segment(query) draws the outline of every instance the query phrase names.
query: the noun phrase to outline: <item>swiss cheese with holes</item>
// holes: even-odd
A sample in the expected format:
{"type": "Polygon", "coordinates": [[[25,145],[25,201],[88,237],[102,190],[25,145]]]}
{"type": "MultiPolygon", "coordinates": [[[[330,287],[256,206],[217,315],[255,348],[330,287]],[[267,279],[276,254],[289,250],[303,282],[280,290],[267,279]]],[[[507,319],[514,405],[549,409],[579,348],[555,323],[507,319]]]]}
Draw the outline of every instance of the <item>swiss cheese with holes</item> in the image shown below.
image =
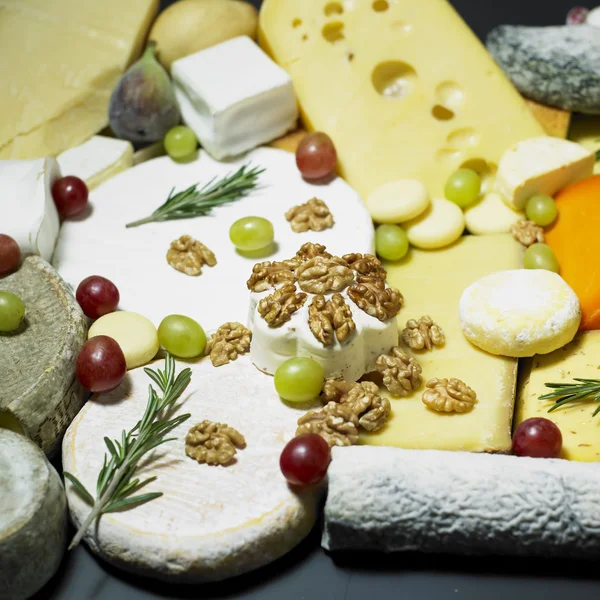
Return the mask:
{"type": "Polygon", "coordinates": [[[261,44],[292,77],[304,120],[309,129],[323,130],[331,136],[337,148],[340,173],[364,197],[381,184],[401,178],[415,178],[424,182],[432,196],[441,196],[448,176],[462,165],[493,172],[503,152],[519,140],[543,135],[543,130],[515,89],[471,31],[446,0],[357,0],[353,2],[326,2],[322,0],[265,0],[261,9],[259,37],[261,44]]]}

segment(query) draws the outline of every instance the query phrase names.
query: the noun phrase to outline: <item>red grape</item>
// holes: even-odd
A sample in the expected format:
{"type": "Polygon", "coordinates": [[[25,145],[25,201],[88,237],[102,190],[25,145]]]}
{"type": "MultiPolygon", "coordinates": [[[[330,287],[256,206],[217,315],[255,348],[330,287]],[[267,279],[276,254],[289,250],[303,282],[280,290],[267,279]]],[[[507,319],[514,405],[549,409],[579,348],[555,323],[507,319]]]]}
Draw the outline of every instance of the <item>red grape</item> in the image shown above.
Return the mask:
{"type": "Polygon", "coordinates": [[[53,183],[51,192],[59,214],[63,219],[79,215],[86,208],[88,199],[88,190],[84,181],[75,176],[67,176],[59,178],[53,183]]]}
{"type": "Polygon", "coordinates": [[[529,418],[518,425],[513,436],[513,452],[518,456],[525,456],[539,458],[557,458],[560,454],[562,447],[562,435],[559,428],[550,420],[543,418],[529,418]]]}
{"type": "Polygon", "coordinates": [[[17,268],[20,262],[21,254],[18,243],[11,237],[5,234],[0,234],[0,276],[4,275],[17,268]]]}
{"type": "Polygon", "coordinates": [[[579,6],[577,6],[569,10],[566,20],[567,25],[576,25],[585,24],[587,16],[589,12],[589,9],[579,6]]]}
{"type": "Polygon", "coordinates": [[[77,378],[83,387],[93,392],[105,392],[116,388],[124,377],[126,372],[126,363],[124,355],[118,343],[112,337],[101,335],[92,338],[84,343],[76,361],[76,368],[77,378]]]}
{"type": "Polygon", "coordinates": [[[306,135],[301,141],[296,151],[296,164],[302,175],[307,179],[319,179],[327,176],[333,173],[336,167],[337,157],[335,148],[331,139],[327,134],[320,132],[315,132],[306,135]]]}
{"type": "Polygon", "coordinates": [[[76,298],[86,316],[92,319],[96,319],[104,315],[115,311],[119,303],[120,295],[116,286],[109,280],[101,276],[93,275],[82,280],[77,289],[76,294],[76,298]]]}
{"type": "Polygon", "coordinates": [[[280,457],[280,468],[287,481],[293,485],[311,485],[320,482],[326,474],[331,458],[331,454],[329,446],[323,438],[316,434],[307,434],[292,439],[284,448],[280,457]]]}

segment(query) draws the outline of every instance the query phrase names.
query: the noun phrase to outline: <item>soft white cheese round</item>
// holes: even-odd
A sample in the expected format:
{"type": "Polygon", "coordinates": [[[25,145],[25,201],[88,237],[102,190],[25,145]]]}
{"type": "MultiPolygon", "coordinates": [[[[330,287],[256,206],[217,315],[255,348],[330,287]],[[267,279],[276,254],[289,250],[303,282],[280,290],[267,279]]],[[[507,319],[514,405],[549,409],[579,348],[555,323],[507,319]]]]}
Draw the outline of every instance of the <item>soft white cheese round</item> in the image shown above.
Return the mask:
{"type": "Polygon", "coordinates": [[[435,249],[449,245],[458,239],[464,231],[465,222],[462,210],[454,203],[442,198],[432,199],[430,207],[417,218],[403,224],[410,243],[419,249],[435,249]]]}
{"type": "Polygon", "coordinates": [[[492,354],[514,357],[525,357],[552,352],[570,342],[577,332],[581,318],[580,304],[576,295],[560,276],[550,271],[521,269],[497,272],[482,278],[466,288],[461,297],[459,305],[460,322],[465,336],[475,345],[492,354]]]}
{"type": "Polygon", "coordinates": [[[378,187],[369,194],[365,201],[366,206],[373,220],[378,223],[400,223],[413,219],[426,210],[430,204],[430,198],[426,188],[420,181],[411,179],[404,179],[388,182],[378,187]]]}
{"type": "Polygon", "coordinates": [[[37,592],[57,571],[65,550],[67,530],[67,512],[66,499],[62,483],[58,474],[35,444],[19,434],[0,428],[0,597],[13,600],[27,599],[37,592]]]}
{"type": "Polygon", "coordinates": [[[512,226],[518,221],[525,218],[524,214],[513,209],[506,205],[501,195],[495,192],[490,192],[482,197],[477,203],[465,209],[464,216],[467,230],[471,233],[477,235],[481,235],[510,232],[512,226]]]}
{"type": "Polygon", "coordinates": [[[600,5],[589,12],[586,18],[586,24],[595,26],[600,27],[600,5]]]}
{"type": "MultiPolygon", "coordinates": [[[[282,403],[274,388],[273,380],[256,369],[247,356],[241,356],[235,361],[217,368],[206,358],[196,362],[177,362],[176,372],[188,366],[192,369],[192,378],[173,414],[191,413],[191,418],[169,433],[176,439],[159,447],[152,460],[146,460],[142,476],[158,478],[144,487],[143,492],[163,492],[164,496],[130,510],[102,515],[97,527],[89,528],[84,539],[92,551],[113,564],[126,570],[161,579],[189,583],[225,579],[265,565],[286,553],[309,533],[317,516],[320,490],[315,487],[298,490],[289,487],[280,470],[279,459],[284,445],[294,437],[298,419],[309,407],[293,407],[282,403]],[[185,436],[191,427],[205,419],[230,425],[245,437],[247,448],[237,451],[234,463],[226,467],[201,464],[185,455],[185,436]]],[[[141,367],[129,372],[118,388],[108,393],[93,396],[72,423],[63,441],[63,465],[90,490],[94,490],[105,451],[104,436],[120,438],[122,430],[132,428],[146,409],[150,379],[141,367]]],[[[67,493],[72,519],[78,527],[91,509],[67,483],[67,493]]],[[[152,368],[165,367],[161,360],[152,368]]]]}

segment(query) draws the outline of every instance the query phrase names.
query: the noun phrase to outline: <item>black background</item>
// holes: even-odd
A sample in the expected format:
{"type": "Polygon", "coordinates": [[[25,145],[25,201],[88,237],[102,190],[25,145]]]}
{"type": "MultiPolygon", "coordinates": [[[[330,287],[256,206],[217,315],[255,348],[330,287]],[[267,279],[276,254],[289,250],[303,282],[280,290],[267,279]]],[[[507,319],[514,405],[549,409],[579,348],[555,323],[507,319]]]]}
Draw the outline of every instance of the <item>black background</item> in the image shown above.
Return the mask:
{"type": "MultiPolygon", "coordinates": [[[[320,531],[318,526],[302,544],[286,556],[265,568],[235,579],[212,585],[178,586],[134,577],[112,568],[90,554],[84,547],[80,547],[66,557],[58,574],[35,598],[69,600],[143,600],[162,598],[261,600],[496,600],[565,600],[572,597],[600,598],[600,573],[593,562],[495,557],[460,557],[406,553],[386,556],[356,553],[344,556],[330,556],[320,548],[320,531]]],[[[535,25],[563,24],[566,14],[576,0],[453,0],[452,3],[479,37],[483,38],[496,25],[505,23],[535,25]]],[[[596,4],[592,1],[580,3],[590,9],[596,4]]],[[[173,2],[167,0],[161,3],[163,8],[173,2]]],[[[261,0],[251,0],[257,7],[261,0]]]]}

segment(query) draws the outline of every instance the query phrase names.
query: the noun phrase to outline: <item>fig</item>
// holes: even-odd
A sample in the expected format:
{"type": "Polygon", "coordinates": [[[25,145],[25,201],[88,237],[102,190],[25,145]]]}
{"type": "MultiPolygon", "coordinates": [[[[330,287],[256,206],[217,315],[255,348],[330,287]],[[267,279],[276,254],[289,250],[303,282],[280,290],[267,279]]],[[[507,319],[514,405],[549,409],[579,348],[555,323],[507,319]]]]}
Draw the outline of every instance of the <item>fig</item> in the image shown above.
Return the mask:
{"type": "Polygon", "coordinates": [[[155,56],[155,42],[150,41],[141,58],[124,73],[112,93],[109,105],[109,119],[111,128],[117,137],[134,142],[154,142],[162,140],[167,131],[180,122],[180,112],[169,76],[165,70],[158,62],[155,56]]]}

